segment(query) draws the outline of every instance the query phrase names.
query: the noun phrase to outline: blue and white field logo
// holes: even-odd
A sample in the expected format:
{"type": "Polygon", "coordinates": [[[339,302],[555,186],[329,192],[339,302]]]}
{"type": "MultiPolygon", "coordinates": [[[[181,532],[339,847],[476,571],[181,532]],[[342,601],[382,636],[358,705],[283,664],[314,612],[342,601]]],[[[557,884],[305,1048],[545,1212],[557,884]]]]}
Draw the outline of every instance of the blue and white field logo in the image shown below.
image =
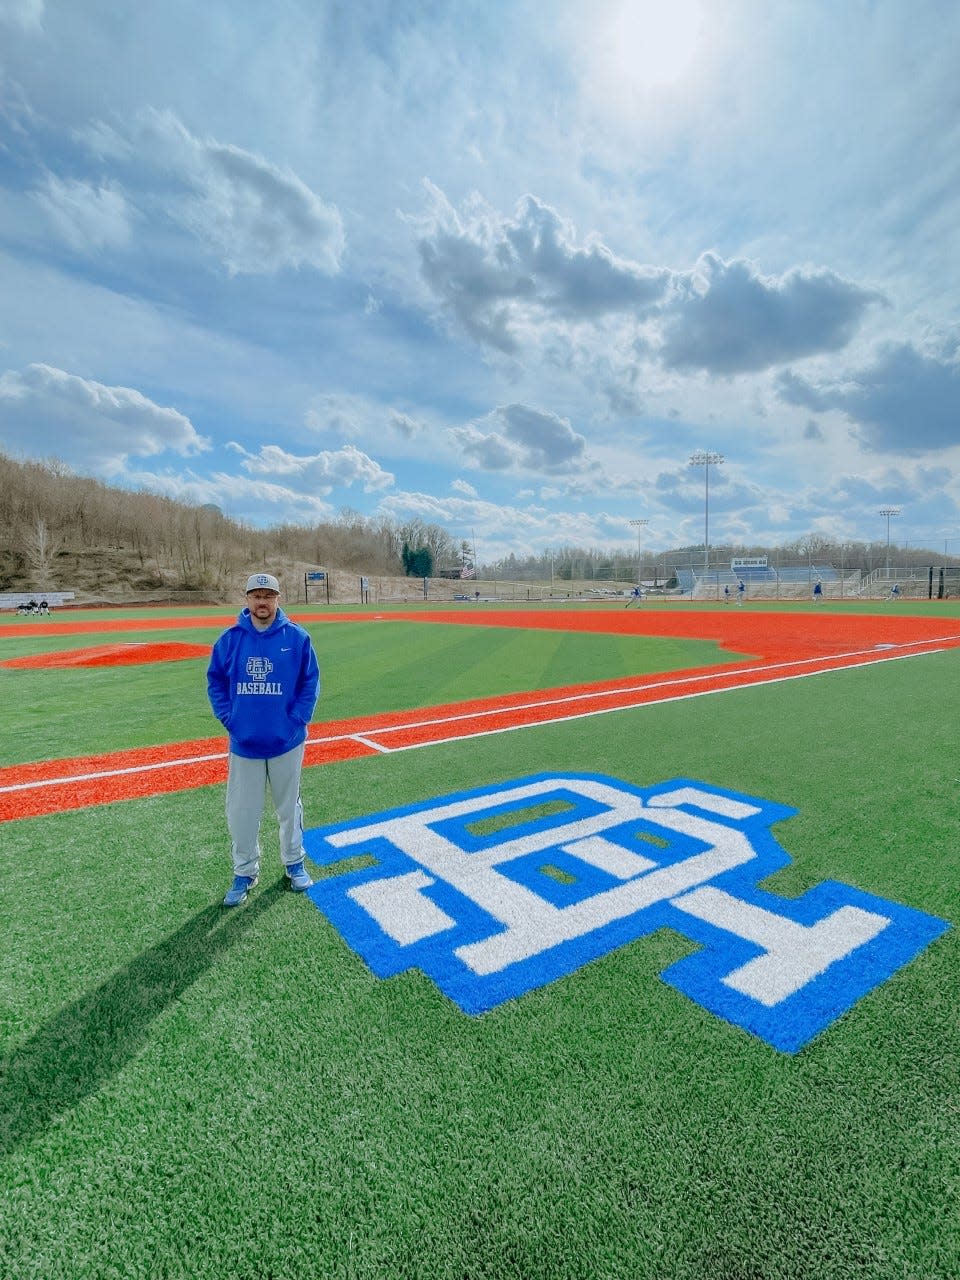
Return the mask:
{"type": "Polygon", "coordinates": [[[828,880],[794,900],[759,889],[757,883],[791,862],[771,833],[771,825],[795,814],[795,809],[678,778],[644,790],[597,775],[542,775],[306,832],[306,852],[320,866],[351,860],[352,869],[317,882],[308,895],[379,978],[418,968],[467,1013],[478,1014],[572,972],[591,960],[667,926],[699,945],[697,951],[663,971],[664,980],[708,1010],[786,1052],[795,1052],[950,927],[946,921],[828,880]]]}

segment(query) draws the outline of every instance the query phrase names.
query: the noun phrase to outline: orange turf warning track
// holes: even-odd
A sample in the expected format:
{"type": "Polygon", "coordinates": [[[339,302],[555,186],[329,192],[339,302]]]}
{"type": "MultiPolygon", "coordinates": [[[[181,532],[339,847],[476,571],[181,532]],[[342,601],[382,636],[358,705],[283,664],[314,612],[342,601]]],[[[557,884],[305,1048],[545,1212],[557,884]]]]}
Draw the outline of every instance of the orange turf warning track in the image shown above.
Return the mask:
{"type": "MultiPolygon", "coordinates": [[[[384,713],[346,721],[315,722],[310,728],[305,759],[310,766],[392,752],[738,688],[904,658],[960,647],[960,625],[957,620],[895,615],[782,614],[741,611],[632,611],[620,608],[582,612],[527,609],[511,611],[438,610],[433,612],[312,614],[296,609],[296,620],[336,624],[341,621],[451,623],[650,636],[655,635],[716,640],[725,650],[756,655],[729,664],[512,694],[403,712],[384,713]]],[[[226,739],[217,737],[88,757],[22,764],[0,769],[0,822],[220,783],[226,779],[226,739]]],[[[68,633],[152,627],[222,626],[230,619],[221,617],[70,624],[68,633]]],[[[62,633],[66,626],[0,626],[0,635],[62,633]]]]}

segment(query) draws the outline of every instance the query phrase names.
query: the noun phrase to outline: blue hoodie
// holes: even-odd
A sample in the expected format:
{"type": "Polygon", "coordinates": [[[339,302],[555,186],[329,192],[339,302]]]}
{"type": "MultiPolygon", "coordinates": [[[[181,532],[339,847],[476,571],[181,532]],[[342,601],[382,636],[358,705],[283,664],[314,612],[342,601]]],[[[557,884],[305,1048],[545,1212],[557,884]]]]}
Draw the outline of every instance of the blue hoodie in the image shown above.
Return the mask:
{"type": "Polygon", "coordinates": [[[262,632],[255,627],[245,607],[234,625],[224,631],[215,643],[207,673],[208,695],[214,714],[228,732],[231,753],[255,759],[270,759],[304,743],[319,693],[320,671],[309,634],[279,609],[271,626],[262,632]]]}

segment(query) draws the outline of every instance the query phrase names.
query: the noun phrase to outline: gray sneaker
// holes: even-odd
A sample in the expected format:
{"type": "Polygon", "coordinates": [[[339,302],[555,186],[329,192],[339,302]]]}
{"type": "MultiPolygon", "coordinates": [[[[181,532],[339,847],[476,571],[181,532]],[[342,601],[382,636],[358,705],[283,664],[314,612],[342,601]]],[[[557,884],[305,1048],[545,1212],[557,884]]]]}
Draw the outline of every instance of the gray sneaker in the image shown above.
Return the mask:
{"type": "Polygon", "coordinates": [[[297,892],[301,892],[311,887],[314,883],[310,876],[305,870],[303,860],[298,863],[287,865],[285,869],[288,878],[292,889],[297,892]]]}
{"type": "Polygon", "coordinates": [[[228,907],[233,907],[241,904],[247,899],[248,893],[258,882],[259,877],[256,873],[253,877],[236,875],[231,886],[223,900],[223,906],[228,907]]]}

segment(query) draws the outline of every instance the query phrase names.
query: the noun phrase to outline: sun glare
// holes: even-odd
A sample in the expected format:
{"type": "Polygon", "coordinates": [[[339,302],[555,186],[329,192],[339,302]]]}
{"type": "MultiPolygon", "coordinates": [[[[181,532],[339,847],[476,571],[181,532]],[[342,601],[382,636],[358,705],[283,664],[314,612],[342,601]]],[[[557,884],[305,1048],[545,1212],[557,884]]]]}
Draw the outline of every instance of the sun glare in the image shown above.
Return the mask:
{"type": "Polygon", "coordinates": [[[595,74],[607,78],[606,88],[622,96],[676,83],[687,73],[697,53],[703,15],[700,0],[617,0],[598,21],[595,66],[595,74]]]}

